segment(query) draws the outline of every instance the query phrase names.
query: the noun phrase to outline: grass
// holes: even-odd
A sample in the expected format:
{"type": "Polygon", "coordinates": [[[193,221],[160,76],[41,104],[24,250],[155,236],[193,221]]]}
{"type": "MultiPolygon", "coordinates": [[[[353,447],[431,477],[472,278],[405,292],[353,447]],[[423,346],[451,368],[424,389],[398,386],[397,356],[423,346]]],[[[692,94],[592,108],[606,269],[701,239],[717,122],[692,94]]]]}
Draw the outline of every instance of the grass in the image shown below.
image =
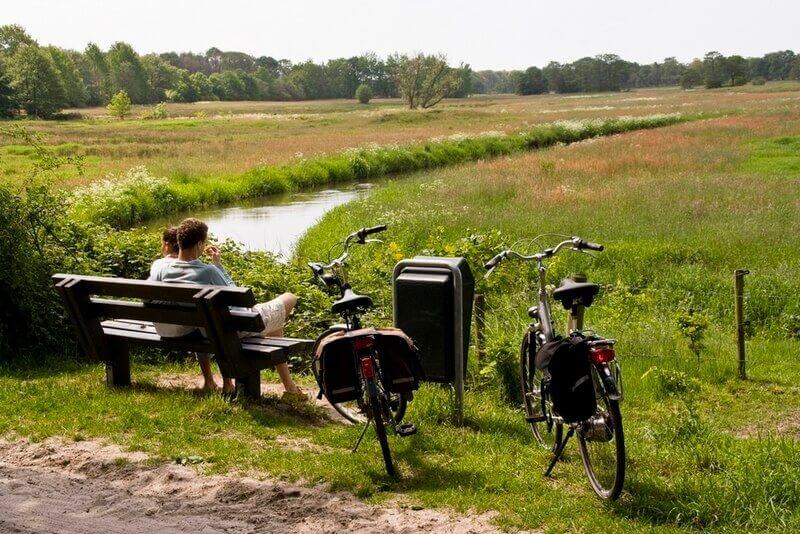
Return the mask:
{"type": "Polygon", "coordinates": [[[143,166],[129,172],[125,177],[96,183],[78,190],[73,217],[124,228],[148,219],[201,207],[347,181],[373,179],[404,172],[441,167],[537,149],[640,129],[654,128],[702,118],[702,115],[671,114],[607,119],[549,123],[516,134],[491,133],[472,136],[457,135],[420,144],[379,146],[315,158],[281,166],[262,166],[237,176],[222,176],[203,179],[168,180],[151,177],[143,166]]]}
{"type": "MultiPolygon", "coordinates": [[[[73,144],[76,152],[88,157],[85,174],[64,173],[59,180],[68,187],[123,173],[133,167],[144,165],[156,176],[193,179],[242,173],[261,165],[281,165],[299,157],[310,158],[374,144],[408,144],[457,133],[474,134],[486,131],[514,132],[543,122],[622,116],[637,116],[661,113],[689,113],[741,109],[757,110],[796,102],[800,83],[769,84],[765,86],[708,91],[700,90],[686,92],[676,89],[660,89],[590,95],[513,97],[479,97],[446,101],[429,112],[410,112],[397,100],[375,100],[365,106],[346,100],[286,103],[274,102],[215,102],[188,104],[168,104],[169,119],[163,120],[145,120],[141,118],[151,108],[135,106],[133,118],[121,121],[108,117],[106,108],[73,110],[85,118],[68,121],[25,121],[29,127],[43,134],[47,142],[55,146],[73,144]]],[[[0,146],[0,179],[17,183],[22,181],[30,167],[30,158],[6,146],[0,146]]]]}
{"type": "MultiPolygon", "coordinates": [[[[471,360],[465,427],[450,425],[446,392],[425,386],[410,408],[409,419],[421,427],[417,437],[391,441],[403,478],[395,483],[385,476],[374,438],[357,454],[348,453],[359,430],[321,423],[315,414],[285,406],[274,399],[251,405],[226,404],[219,399],[154,386],[161,373],[195,373],[194,368],[178,364],[136,365],[132,390],[110,390],[102,386],[102,367],[54,360],[38,366],[0,367],[0,436],[103,438],[166,460],[199,456],[205,460],[197,468],[210,472],[242,471],[330,485],[378,502],[406,499],[423,506],[478,512],[497,510],[500,526],[556,532],[791,531],[800,530],[800,429],[800,345],[799,281],[800,189],[796,159],[800,126],[798,94],[783,86],[780,92],[700,91],[645,91],[629,94],[562,97],[471,99],[446,106],[437,114],[393,118],[392,103],[381,104],[379,123],[395,133],[407,127],[426,129],[427,137],[460,114],[477,130],[508,115],[559,118],[617,114],[642,115],[673,109],[733,111],[727,116],[616,135],[420,172],[388,183],[367,198],[332,211],[302,241],[297,260],[324,259],[328,247],[355,228],[388,221],[387,244],[354,249],[350,280],[357,291],[372,295],[379,306],[372,319],[385,322],[389,313],[389,273],[396,259],[426,253],[467,256],[488,302],[486,361],[471,360]],[[519,264],[504,264],[489,280],[482,280],[481,263],[504,245],[545,232],[576,234],[608,246],[596,261],[563,255],[551,262],[551,284],[574,271],[586,271],[604,290],[588,314],[589,324],[617,339],[625,380],[624,420],[630,459],[625,492],[617,504],[600,504],[588,487],[574,445],[552,481],[541,477],[548,455],[534,447],[506,376],[514,374],[515,345],[526,325],[533,270],[519,264]],[[749,320],[748,381],[737,380],[731,311],[732,271],[749,267],[746,314],[749,320]],[[700,359],[694,357],[676,325],[675,311],[691,309],[712,319],[700,359]],[[277,436],[290,436],[310,447],[286,448],[277,436]]],[[[160,124],[120,123],[94,119],[76,127],[130,128],[144,139],[158,139],[160,124]]],[[[331,101],[320,114],[341,126],[362,111],[331,101]]],[[[169,184],[204,183],[193,171],[164,180],[169,184]]],[[[181,131],[198,131],[217,119],[185,119],[181,131]]],[[[252,273],[246,283],[269,279],[273,273],[252,273]]],[[[216,161],[226,171],[218,183],[241,172],[216,161]]],[[[320,143],[335,130],[320,129],[320,143]]],[[[231,118],[231,132],[244,124],[231,118]]]]}
{"type": "Polygon", "coordinates": [[[52,361],[46,368],[0,371],[0,434],[43,439],[54,435],[76,440],[102,438],[168,461],[191,457],[202,457],[201,471],[212,473],[236,471],[330,485],[331,489],[351,491],[373,502],[386,502],[399,494],[414,505],[476,512],[499,511],[498,524],[511,528],[545,528],[548,532],[671,531],[689,528],[792,530],[800,526],[796,473],[800,466],[800,448],[790,437],[736,438],[736,431],[763,423],[763,413],[771,413],[773,421],[792,415],[790,405],[798,400],[797,373],[772,381],[765,378],[777,362],[773,346],[757,345],[754,352],[764,360],[751,382],[719,381],[715,366],[693,366],[702,384],[697,400],[664,394],[653,380],[638,380],[648,363],[637,359],[624,361],[630,386],[626,390],[625,419],[630,461],[626,495],[614,506],[603,506],[588,488],[574,443],[551,481],[541,476],[549,455],[534,446],[519,409],[501,403],[494,388],[468,391],[465,427],[448,424],[448,395],[438,388],[425,387],[411,405],[408,418],[419,425],[419,435],[403,440],[392,438],[392,447],[403,478],[395,482],[385,476],[375,436],[369,435],[357,454],[349,453],[360,429],[320,423],[318,417],[268,398],[257,404],[231,405],[218,398],[154,386],[160,373],[196,373],[197,369],[179,364],[134,367],[134,387],[116,391],[102,386],[103,368],[52,361]],[[282,445],[288,435],[300,447],[282,445]],[[727,407],[722,418],[717,411],[719,406],[727,407]]]}

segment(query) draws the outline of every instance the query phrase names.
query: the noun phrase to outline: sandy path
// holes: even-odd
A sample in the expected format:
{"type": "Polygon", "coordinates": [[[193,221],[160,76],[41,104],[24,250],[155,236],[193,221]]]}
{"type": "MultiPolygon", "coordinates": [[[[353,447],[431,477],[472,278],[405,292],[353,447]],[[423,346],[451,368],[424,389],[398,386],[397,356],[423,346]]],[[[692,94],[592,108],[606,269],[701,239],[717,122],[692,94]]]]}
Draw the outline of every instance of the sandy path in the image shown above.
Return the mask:
{"type": "Polygon", "coordinates": [[[304,487],[283,482],[226,476],[204,476],[190,468],[172,463],[150,461],[145,454],[124,452],[120,448],[95,441],[69,442],[51,439],[41,443],[31,443],[26,440],[0,441],[0,532],[73,533],[126,533],[305,532],[402,532],[481,533],[498,531],[490,524],[491,515],[457,517],[439,511],[370,506],[345,493],[331,493],[320,487],[304,487]]]}

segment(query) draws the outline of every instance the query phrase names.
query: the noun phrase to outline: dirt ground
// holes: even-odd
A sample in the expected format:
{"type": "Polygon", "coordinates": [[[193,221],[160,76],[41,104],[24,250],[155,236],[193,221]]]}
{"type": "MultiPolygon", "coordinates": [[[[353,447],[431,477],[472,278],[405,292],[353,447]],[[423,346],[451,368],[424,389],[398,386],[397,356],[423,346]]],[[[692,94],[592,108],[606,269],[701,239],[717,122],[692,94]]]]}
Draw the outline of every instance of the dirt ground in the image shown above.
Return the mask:
{"type": "Polygon", "coordinates": [[[393,532],[485,533],[498,531],[491,523],[491,515],[457,517],[440,511],[371,506],[346,493],[331,493],[320,487],[305,487],[277,481],[266,481],[230,476],[205,476],[186,466],[165,462],[154,462],[142,453],[128,453],[115,446],[93,441],[69,442],[53,439],[38,444],[22,439],[0,441],[0,532],[23,533],[128,533],[307,532],[393,532]]]}

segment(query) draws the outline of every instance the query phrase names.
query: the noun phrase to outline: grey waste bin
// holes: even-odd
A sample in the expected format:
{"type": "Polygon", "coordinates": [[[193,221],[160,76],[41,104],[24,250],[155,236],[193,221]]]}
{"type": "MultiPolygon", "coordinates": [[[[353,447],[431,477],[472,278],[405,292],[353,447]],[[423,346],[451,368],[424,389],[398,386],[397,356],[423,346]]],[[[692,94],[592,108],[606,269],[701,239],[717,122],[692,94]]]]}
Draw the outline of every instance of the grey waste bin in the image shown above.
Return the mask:
{"type": "Polygon", "coordinates": [[[453,384],[456,389],[457,412],[459,420],[463,394],[463,379],[467,364],[474,291],[474,279],[465,258],[417,256],[400,262],[395,267],[393,277],[393,301],[394,323],[412,338],[420,351],[420,360],[426,375],[426,381],[453,384]]]}

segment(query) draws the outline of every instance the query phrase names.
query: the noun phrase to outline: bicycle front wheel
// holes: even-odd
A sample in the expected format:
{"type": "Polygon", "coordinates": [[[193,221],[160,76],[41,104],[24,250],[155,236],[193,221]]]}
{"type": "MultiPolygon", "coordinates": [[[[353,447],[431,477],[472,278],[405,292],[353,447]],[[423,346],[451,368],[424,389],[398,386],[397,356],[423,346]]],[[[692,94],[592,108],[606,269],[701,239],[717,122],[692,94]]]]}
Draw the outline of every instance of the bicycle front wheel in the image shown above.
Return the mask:
{"type": "MultiPolygon", "coordinates": [[[[526,418],[538,417],[543,415],[542,406],[542,371],[536,368],[534,359],[538,345],[538,341],[533,341],[536,345],[533,351],[530,350],[530,334],[525,334],[520,351],[520,378],[521,390],[526,418]]],[[[563,430],[563,424],[553,422],[549,423],[545,422],[530,422],[530,427],[535,440],[539,445],[549,450],[554,450],[562,438],[563,430]]],[[[549,402],[545,400],[545,407],[552,415],[552,408],[549,402]]]]}
{"type": "Polygon", "coordinates": [[[616,500],[622,492],[625,473],[626,458],[624,436],[619,401],[609,399],[604,393],[598,400],[598,407],[594,416],[584,423],[582,428],[578,430],[579,447],[585,471],[594,490],[601,499],[616,500]]]}

